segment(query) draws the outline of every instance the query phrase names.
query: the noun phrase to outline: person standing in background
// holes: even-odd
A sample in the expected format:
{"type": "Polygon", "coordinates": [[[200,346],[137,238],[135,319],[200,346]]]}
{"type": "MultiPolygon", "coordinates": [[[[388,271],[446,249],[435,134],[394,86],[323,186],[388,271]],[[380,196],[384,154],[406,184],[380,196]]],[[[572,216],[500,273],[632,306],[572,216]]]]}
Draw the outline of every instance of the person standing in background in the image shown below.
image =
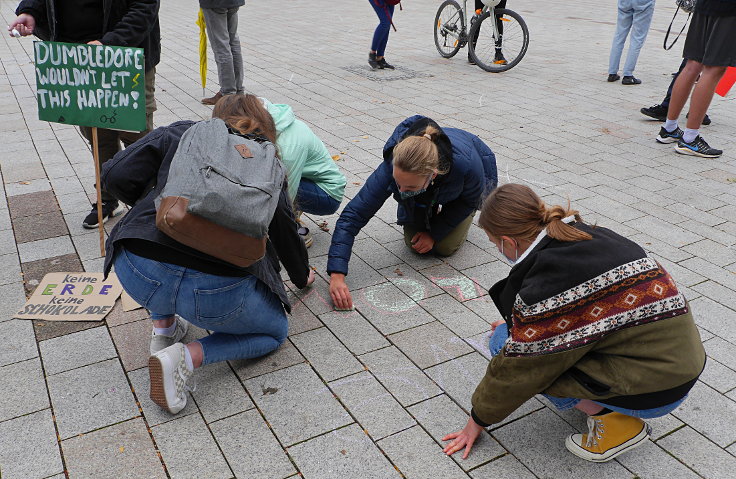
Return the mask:
{"type": "Polygon", "coordinates": [[[640,51],[646,39],[650,26],[654,10],[655,0],[618,0],[618,15],[616,32],[614,36],[609,59],[608,82],[614,82],[620,79],[618,72],[623,49],[627,37],[631,31],[629,48],[623,70],[622,85],[637,85],[642,82],[633,75],[640,51]]]}
{"type": "Polygon", "coordinates": [[[379,19],[379,24],[376,28],[374,34],[369,55],[368,64],[374,69],[394,69],[394,66],[390,64],[385,60],[384,55],[392,23],[392,19],[395,4],[400,2],[391,0],[369,0],[379,19]]]}
{"type": "MultiPolygon", "coordinates": [[[[120,143],[126,147],[153,130],[153,113],[156,109],[155,96],[155,68],[160,59],[160,30],[158,16],[160,4],[159,0],[132,0],[124,2],[119,1],[69,0],[56,2],[52,0],[22,0],[16,10],[17,17],[8,27],[9,32],[15,29],[23,36],[34,34],[42,40],[72,43],[137,47],[144,49],[145,60],[146,130],[138,133],[101,128],[97,128],[100,167],[122,149],[120,143]]],[[[124,210],[123,206],[103,188],[101,193],[103,224],[111,217],[121,214],[124,210]]],[[[98,227],[98,214],[96,202],[82,224],[84,228],[93,229],[98,227]]],[[[92,144],[92,128],[80,127],[81,134],[92,144]]]]}
{"type": "Polygon", "coordinates": [[[217,66],[220,90],[212,97],[202,99],[202,103],[206,105],[215,105],[220,98],[226,95],[237,94],[244,94],[243,81],[243,62],[239,38],[237,33],[238,23],[238,9],[245,4],[245,0],[200,0],[199,3],[204,15],[207,33],[214,55],[217,66]]]}

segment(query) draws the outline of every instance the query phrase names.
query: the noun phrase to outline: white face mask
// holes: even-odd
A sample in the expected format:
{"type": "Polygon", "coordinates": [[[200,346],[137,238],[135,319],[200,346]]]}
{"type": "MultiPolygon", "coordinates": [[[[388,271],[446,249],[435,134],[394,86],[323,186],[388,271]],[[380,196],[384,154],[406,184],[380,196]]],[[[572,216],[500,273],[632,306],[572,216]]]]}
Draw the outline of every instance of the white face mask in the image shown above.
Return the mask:
{"type": "Polygon", "coordinates": [[[504,252],[504,242],[505,242],[502,238],[501,242],[501,246],[500,251],[503,257],[509,265],[514,266],[515,266],[518,261],[518,246],[515,247],[515,258],[513,259],[509,258],[504,252]]]}

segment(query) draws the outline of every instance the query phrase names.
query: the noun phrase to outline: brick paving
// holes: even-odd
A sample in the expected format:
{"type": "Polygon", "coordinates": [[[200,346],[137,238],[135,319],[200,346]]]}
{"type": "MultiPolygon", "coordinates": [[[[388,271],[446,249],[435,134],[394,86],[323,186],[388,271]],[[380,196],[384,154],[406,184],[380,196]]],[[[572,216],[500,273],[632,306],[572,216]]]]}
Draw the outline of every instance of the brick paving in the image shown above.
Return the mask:
{"type": "MultiPolygon", "coordinates": [[[[682,408],[652,422],[654,436],[645,446],[605,464],[591,464],[569,455],[563,445],[564,434],[584,428],[584,418],[575,412],[557,413],[541,398],[531,400],[501,424],[494,425],[466,461],[442,455],[440,437],[464,425],[472,390],[486,368],[489,323],[499,318],[485,291],[508,270],[478,227],[473,225],[466,245],[452,258],[419,257],[407,251],[390,201],[357,237],[349,280],[358,309],[349,313],[332,311],[324,269],[330,236],[316,225],[324,220],[332,228],[337,216],[308,219],[316,240],[309,253],[321,276],[310,290],[291,292],[290,338],[278,351],[262,359],[210,365],[197,372],[199,389],[176,417],[162,411],[149,400],[146,350],[150,326],[144,311],[123,312],[119,305],[102,324],[13,321],[13,314],[48,271],[101,271],[102,263],[95,233],[80,228],[94,194],[94,170],[88,146],[74,127],[37,121],[31,39],[0,40],[0,174],[0,382],[0,469],[3,478],[93,477],[406,478],[450,477],[545,478],[577,477],[644,478],[731,478],[736,465],[736,99],[716,97],[709,112],[714,124],[703,129],[706,140],[726,153],[719,159],[683,157],[653,140],[659,125],[642,117],[637,109],[660,101],[678,64],[681,45],[666,53],[660,47],[673,7],[660,1],[636,73],[645,83],[634,88],[605,82],[608,49],[614,31],[615,7],[594,1],[520,1],[509,4],[526,19],[532,36],[528,54],[519,66],[503,74],[488,74],[466,63],[464,50],[451,60],[441,59],[434,49],[431,26],[439,1],[411,0],[394,17],[399,32],[392,32],[386,57],[400,67],[396,72],[368,72],[365,59],[376,18],[366,2],[282,2],[250,0],[240,14],[248,91],[290,105],[324,141],[348,178],[348,200],[380,161],[382,144],[401,119],[419,112],[445,125],[467,129],[484,138],[496,153],[501,181],[530,183],[548,202],[572,201],[588,221],[607,226],[639,242],[672,273],[691,302],[709,358],[705,371],[682,408]]],[[[200,105],[195,0],[161,2],[162,62],[158,67],[156,124],[209,117],[212,108],[200,105]]],[[[0,17],[9,23],[16,1],[0,0],[0,17]]],[[[217,91],[215,63],[211,60],[207,96],[217,91]]],[[[208,334],[194,327],[188,340],[208,334]]]]}

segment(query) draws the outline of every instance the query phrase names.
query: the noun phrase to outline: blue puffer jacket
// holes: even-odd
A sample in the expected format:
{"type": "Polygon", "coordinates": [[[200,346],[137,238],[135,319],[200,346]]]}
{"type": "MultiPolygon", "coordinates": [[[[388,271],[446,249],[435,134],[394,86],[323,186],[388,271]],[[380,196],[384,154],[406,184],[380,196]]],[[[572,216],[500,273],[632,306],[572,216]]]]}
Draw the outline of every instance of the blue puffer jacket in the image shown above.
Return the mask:
{"type": "Polygon", "coordinates": [[[384,147],[384,161],[371,175],[357,194],[344,209],[336,224],[332,239],[326,272],[348,273],[348,265],[355,236],[379,210],[391,194],[398,201],[397,220],[398,225],[411,225],[422,231],[428,231],[436,243],[443,239],[474,211],[480,207],[484,198],[497,184],[497,173],[495,156],[489,147],[477,136],[460,129],[450,128],[441,129],[433,120],[416,114],[398,125],[384,147]],[[398,187],[393,178],[393,149],[404,137],[421,134],[430,123],[442,132],[435,141],[439,149],[441,169],[449,169],[449,173],[437,177],[426,193],[406,200],[401,200],[398,187]],[[425,203],[430,207],[422,208],[425,203]]]}

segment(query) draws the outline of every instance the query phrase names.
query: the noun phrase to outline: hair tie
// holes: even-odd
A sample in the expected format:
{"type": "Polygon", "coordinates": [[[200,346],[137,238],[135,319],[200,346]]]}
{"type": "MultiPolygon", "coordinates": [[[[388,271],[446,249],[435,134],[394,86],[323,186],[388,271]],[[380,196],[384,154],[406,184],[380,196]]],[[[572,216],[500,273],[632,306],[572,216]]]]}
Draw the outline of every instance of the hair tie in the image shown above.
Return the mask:
{"type": "Polygon", "coordinates": [[[426,133],[424,134],[423,135],[423,136],[431,141],[432,139],[431,135],[427,133],[426,133]]]}

